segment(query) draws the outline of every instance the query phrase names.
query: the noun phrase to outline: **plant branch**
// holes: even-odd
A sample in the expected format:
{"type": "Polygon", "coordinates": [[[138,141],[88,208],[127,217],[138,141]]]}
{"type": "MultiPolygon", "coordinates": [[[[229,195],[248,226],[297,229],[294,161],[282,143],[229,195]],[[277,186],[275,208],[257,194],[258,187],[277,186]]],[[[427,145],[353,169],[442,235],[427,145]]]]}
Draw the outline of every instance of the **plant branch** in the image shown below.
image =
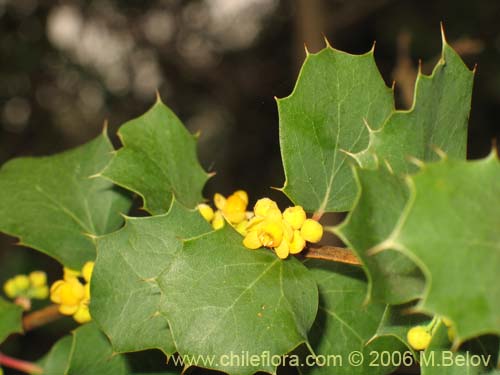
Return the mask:
{"type": "Polygon", "coordinates": [[[33,363],[17,359],[6,355],[0,352],[0,365],[6,367],[20,371],[29,374],[37,375],[43,373],[43,369],[37,365],[33,363]]]}
{"type": "Polygon", "coordinates": [[[63,316],[59,312],[57,305],[53,304],[48,306],[44,308],[30,313],[25,315],[23,319],[23,328],[25,332],[32,330],[39,327],[57,320],[63,316]]]}
{"type": "Polygon", "coordinates": [[[354,254],[350,249],[338,247],[330,246],[323,246],[319,247],[309,247],[303,254],[305,258],[312,259],[318,259],[335,262],[353,265],[361,265],[360,261],[354,254]]]}

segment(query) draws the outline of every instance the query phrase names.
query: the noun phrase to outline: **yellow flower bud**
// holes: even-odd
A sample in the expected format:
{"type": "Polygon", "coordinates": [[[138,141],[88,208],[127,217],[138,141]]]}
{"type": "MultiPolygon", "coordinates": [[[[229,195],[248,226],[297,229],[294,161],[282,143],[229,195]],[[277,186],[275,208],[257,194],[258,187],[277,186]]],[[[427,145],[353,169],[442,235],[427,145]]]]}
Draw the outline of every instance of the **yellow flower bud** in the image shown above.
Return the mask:
{"type": "Polygon", "coordinates": [[[268,220],[263,221],[259,229],[260,233],[259,234],[259,239],[263,246],[268,247],[275,247],[279,246],[282,241],[283,237],[283,227],[279,221],[270,219],[266,219],[268,220]]]}
{"type": "Polygon", "coordinates": [[[292,242],[290,242],[290,253],[293,254],[297,254],[301,252],[305,247],[306,244],[304,239],[302,237],[299,230],[296,230],[294,233],[292,242]]]}
{"type": "Polygon", "coordinates": [[[304,210],[301,206],[293,206],[295,207],[290,207],[286,209],[283,213],[283,218],[291,225],[293,229],[300,229],[305,221],[306,219],[306,214],[304,210]]]}
{"type": "Polygon", "coordinates": [[[211,222],[214,216],[214,210],[207,204],[199,204],[197,207],[198,210],[202,216],[206,221],[211,222]]]}
{"type": "Polygon", "coordinates": [[[30,297],[37,299],[46,299],[49,295],[49,289],[47,285],[42,285],[44,286],[40,286],[32,288],[29,293],[30,297]]]}
{"type": "Polygon", "coordinates": [[[445,326],[447,327],[451,327],[452,325],[452,321],[449,319],[445,317],[442,317],[441,319],[445,326]]]}
{"type": "Polygon", "coordinates": [[[18,292],[14,279],[10,279],[6,281],[3,287],[4,291],[7,296],[8,297],[12,299],[18,296],[17,294],[18,292]]]}
{"type": "Polygon", "coordinates": [[[432,337],[425,327],[421,326],[412,327],[408,332],[407,335],[408,344],[416,350],[425,350],[429,345],[432,337]]]}
{"type": "Polygon", "coordinates": [[[224,207],[222,211],[227,220],[233,224],[237,224],[246,219],[246,215],[247,200],[242,199],[241,194],[237,194],[235,193],[228,197],[226,200],[224,207]]]}
{"type": "Polygon", "coordinates": [[[257,201],[254,207],[254,212],[256,216],[265,217],[271,217],[274,219],[281,218],[281,212],[278,207],[276,203],[272,200],[268,198],[262,198],[257,201]]]}
{"type": "Polygon", "coordinates": [[[212,222],[212,227],[216,230],[223,228],[225,224],[225,221],[221,211],[216,211],[212,222]]]}
{"type": "Polygon", "coordinates": [[[90,282],[90,281],[94,267],[94,262],[90,261],[88,262],[86,262],[82,269],[82,275],[85,280],[87,283],[90,282]]]}
{"type": "Polygon", "coordinates": [[[33,271],[28,276],[32,287],[41,287],[46,286],[47,281],[47,277],[45,272],[41,271],[33,271]]]}
{"type": "Polygon", "coordinates": [[[280,259],[285,259],[288,257],[289,253],[289,243],[286,241],[282,241],[275,249],[275,251],[277,255],[280,259]]]}
{"type": "Polygon", "coordinates": [[[223,210],[226,204],[226,198],[220,194],[218,193],[217,192],[214,196],[214,203],[217,209],[219,210],[223,210]]]}
{"type": "Polygon", "coordinates": [[[88,306],[84,304],[83,304],[78,307],[78,308],[76,312],[74,313],[73,317],[75,321],[81,324],[88,323],[91,319],[91,317],[88,306]]]}
{"type": "Polygon", "coordinates": [[[262,247],[262,244],[260,240],[258,231],[254,230],[255,231],[250,231],[245,237],[243,241],[243,245],[248,248],[253,250],[262,247]]]}
{"type": "Polygon", "coordinates": [[[30,285],[30,281],[28,277],[28,276],[22,274],[14,277],[13,280],[18,294],[27,291],[30,285]]]}
{"type": "Polygon", "coordinates": [[[312,219],[306,219],[303,224],[301,230],[301,235],[303,239],[307,241],[312,243],[316,243],[320,241],[323,235],[323,229],[322,225],[318,222],[312,219]]]}

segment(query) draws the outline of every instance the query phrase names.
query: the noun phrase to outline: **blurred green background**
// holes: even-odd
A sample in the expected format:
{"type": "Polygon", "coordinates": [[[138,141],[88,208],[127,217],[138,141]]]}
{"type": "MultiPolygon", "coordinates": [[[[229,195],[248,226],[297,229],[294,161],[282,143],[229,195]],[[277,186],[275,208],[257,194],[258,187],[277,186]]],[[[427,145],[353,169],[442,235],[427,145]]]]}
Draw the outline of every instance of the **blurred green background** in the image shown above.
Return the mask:
{"type": "MultiPolygon", "coordinates": [[[[500,0],[176,0],[136,1],[102,0],[97,1],[0,0],[0,162],[22,155],[49,155],[83,143],[98,135],[106,120],[115,145],[120,144],[114,135],[120,124],[142,113],[154,103],[156,90],[192,132],[200,131],[199,156],[204,168],[218,173],[207,185],[205,196],[211,197],[216,190],[225,194],[242,187],[254,197],[269,195],[284,203],[284,197],[268,188],[282,185],[284,179],[279,154],[277,113],[274,96],[282,97],[290,94],[305,55],[304,42],[312,53],[324,47],[323,35],[337,48],[353,53],[365,53],[376,39],[376,61],[388,86],[396,79],[397,104],[401,108],[409,108],[419,58],[425,73],[430,73],[439,56],[441,45],[439,22],[444,21],[448,41],[463,57],[469,67],[477,66],[469,134],[469,156],[474,159],[488,154],[493,139],[500,136],[500,0]]],[[[60,267],[48,258],[31,250],[14,246],[15,240],[2,235],[0,239],[0,282],[17,273],[40,268],[49,271],[51,281],[60,276],[60,267]]],[[[5,345],[10,354],[34,360],[48,350],[54,340],[73,324],[68,320],[11,340],[5,345]]]]}

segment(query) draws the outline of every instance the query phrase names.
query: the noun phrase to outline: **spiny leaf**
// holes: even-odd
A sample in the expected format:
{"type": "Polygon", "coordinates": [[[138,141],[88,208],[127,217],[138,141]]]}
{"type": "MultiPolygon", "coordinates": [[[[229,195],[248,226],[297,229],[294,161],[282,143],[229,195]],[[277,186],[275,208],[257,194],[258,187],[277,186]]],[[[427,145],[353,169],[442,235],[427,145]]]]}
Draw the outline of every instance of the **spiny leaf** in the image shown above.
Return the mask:
{"type": "Polygon", "coordinates": [[[314,260],[305,263],[315,278],[319,288],[320,300],[318,316],[309,334],[313,350],[316,354],[328,359],[328,356],[337,355],[342,359],[342,363],[337,362],[335,367],[329,366],[311,368],[306,372],[315,375],[338,373],[345,375],[356,374],[389,374],[394,370],[394,366],[369,366],[373,359],[372,351],[382,352],[384,350],[392,352],[405,350],[403,344],[394,338],[389,336],[372,339],[384,315],[386,305],[378,303],[372,303],[367,305],[363,303],[366,293],[367,284],[362,269],[346,265],[314,260]],[[364,360],[360,366],[353,366],[348,363],[349,354],[355,351],[363,352],[364,360]]]}
{"type": "Polygon", "coordinates": [[[500,163],[493,153],[486,159],[470,162],[451,160],[446,159],[437,163],[425,165],[419,173],[409,179],[411,197],[398,225],[388,239],[378,246],[378,250],[395,249],[412,258],[422,270],[426,278],[426,289],[422,299],[415,309],[419,311],[446,317],[453,321],[456,326],[456,345],[466,339],[487,333],[500,334],[500,285],[498,281],[498,271],[500,267],[500,216],[497,211],[500,204],[500,163]]]}
{"type": "Polygon", "coordinates": [[[187,207],[193,208],[202,200],[201,191],[209,175],[200,166],[197,159],[195,137],[189,133],[171,110],[158,99],[154,106],[145,114],[122,125],[118,133],[124,146],[117,151],[110,163],[101,174],[117,184],[140,195],[143,199],[144,208],[152,214],[161,214],[167,212],[171,205],[173,198],[187,207]]]}
{"type": "Polygon", "coordinates": [[[384,313],[376,332],[370,341],[378,339],[378,338],[392,336],[398,340],[406,346],[405,350],[411,352],[416,361],[420,361],[419,352],[414,350],[408,342],[407,337],[408,332],[412,327],[419,326],[426,326],[430,323],[432,319],[426,315],[410,312],[414,305],[413,301],[411,304],[407,304],[394,306],[387,305],[384,313]]]}
{"type": "MultiPolygon", "coordinates": [[[[270,356],[283,355],[307,341],[307,333],[315,318],[318,302],[317,287],[306,268],[294,258],[283,261],[270,251],[264,249],[252,251],[242,247],[242,237],[231,228],[225,228],[185,242],[183,250],[178,253],[171,265],[159,278],[159,284],[165,295],[162,305],[162,311],[168,320],[177,349],[182,356],[201,355],[218,360],[232,353],[246,353],[259,356],[268,351],[270,356]]],[[[274,373],[276,369],[271,363],[243,363],[239,366],[221,362],[215,369],[237,375],[252,374],[260,370],[274,373]]]]}
{"type": "Polygon", "coordinates": [[[346,211],[350,209],[356,195],[356,188],[345,150],[355,153],[367,147],[368,139],[367,122],[376,130],[393,111],[393,91],[386,86],[376,66],[373,56],[373,50],[363,55],[351,55],[328,47],[316,54],[308,54],[301,71],[294,91],[289,97],[277,100],[280,120],[280,139],[281,151],[286,178],[283,190],[294,203],[301,205],[308,211],[330,212],[335,211],[346,211]]]}
{"type": "Polygon", "coordinates": [[[143,218],[127,218],[126,225],[121,230],[98,239],[98,252],[91,284],[91,313],[93,318],[103,329],[110,339],[116,352],[127,352],[158,348],[168,355],[174,354],[175,349],[166,319],[158,313],[162,295],[155,279],[164,270],[170,266],[174,254],[182,248],[182,238],[190,238],[213,230],[197,211],[187,210],[174,201],[172,207],[166,215],[143,218]]]}
{"type": "Polygon", "coordinates": [[[45,375],[58,374],[64,374],[70,360],[71,356],[71,349],[73,341],[72,336],[65,336],[54,344],[49,353],[39,362],[43,369],[45,375]]]}
{"type": "Polygon", "coordinates": [[[95,259],[95,246],[91,236],[101,235],[117,229],[123,221],[119,213],[128,211],[130,204],[129,198],[113,187],[111,183],[101,178],[91,178],[109,162],[113,148],[106,135],[102,134],[91,142],[72,150],[48,157],[28,157],[15,159],[6,163],[0,170],[0,231],[20,238],[23,244],[36,249],[56,259],[69,268],[79,269],[86,261],[95,259]]]}
{"type": "Polygon", "coordinates": [[[9,302],[0,297],[0,343],[2,343],[10,334],[15,333],[23,333],[22,320],[22,308],[19,306],[9,302]]]}
{"type": "Polygon", "coordinates": [[[396,173],[407,173],[414,172],[417,168],[408,157],[412,157],[425,161],[433,161],[439,158],[435,150],[437,148],[445,152],[451,157],[465,159],[466,154],[467,130],[471,99],[474,72],[468,69],[455,51],[447,44],[443,33],[443,44],[442,55],[431,76],[425,76],[419,72],[415,89],[415,95],[413,107],[408,111],[395,111],[381,129],[373,128],[370,132],[370,143],[366,150],[353,156],[363,168],[372,168],[378,162],[387,161],[396,173]]]}
{"type": "Polygon", "coordinates": [[[409,190],[403,179],[390,172],[385,165],[375,170],[364,170],[358,169],[354,172],[358,189],[358,196],[354,208],[343,223],[333,230],[341,237],[348,247],[352,248],[362,261],[368,280],[368,299],[393,304],[398,304],[410,301],[420,296],[423,290],[425,280],[419,268],[407,256],[395,251],[389,251],[373,255],[368,254],[369,250],[384,240],[393,230],[409,198],[409,190]]]}

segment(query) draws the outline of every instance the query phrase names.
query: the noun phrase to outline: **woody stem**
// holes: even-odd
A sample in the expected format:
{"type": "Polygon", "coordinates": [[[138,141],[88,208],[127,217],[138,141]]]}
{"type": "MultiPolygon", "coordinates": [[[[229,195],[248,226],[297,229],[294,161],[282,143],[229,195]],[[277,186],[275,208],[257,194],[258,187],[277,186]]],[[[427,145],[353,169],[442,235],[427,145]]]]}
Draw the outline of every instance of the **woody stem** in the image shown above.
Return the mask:
{"type": "Polygon", "coordinates": [[[57,320],[63,316],[59,312],[57,305],[53,304],[39,310],[30,313],[25,315],[23,319],[23,328],[25,332],[35,329],[39,327],[57,320]]]}
{"type": "Polygon", "coordinates": [[[323,246],[319,247],[309,247],[303,254],[305,258],[314,259],[318,259],[335,262],[353,265],[361,265],[360,261],[352,251],[352,250],[345,248],[330,246],[323,246]]]}

